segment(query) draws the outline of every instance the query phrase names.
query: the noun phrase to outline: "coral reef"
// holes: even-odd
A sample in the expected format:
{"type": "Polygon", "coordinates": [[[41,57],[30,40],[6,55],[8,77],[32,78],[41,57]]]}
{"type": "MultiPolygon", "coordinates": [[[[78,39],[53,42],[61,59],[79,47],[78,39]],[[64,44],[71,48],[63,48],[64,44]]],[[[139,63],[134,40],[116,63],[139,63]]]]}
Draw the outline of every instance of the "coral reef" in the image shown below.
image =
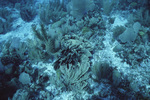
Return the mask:
{"type": "Polygon", "coordinates": [[[150,62],[150,26],[149,28],[150,20],[150,2],[147,0],[101,0],[43,0],[0,0],[0,76],[0,100],[19,100],[23,99],[30,100],[102,100],[150,100],[150,72],[149,68],[150,62]]]}
{"type": "Polygon", "coordinates": [[[60,42],[61,38],[59,36],[61,35],[59,35],[52,30],[48,32],[47,31],[44,26],[44,25],[41,24],[40,26],[40,30],[36,29],[36,25],[33,25],[32,27],[35,37],[37,38],[36,41],[33,42],[36,43],[32,45],[31,43],[29,49],[30,50],[29,55],[29,56],[32,60],[35,59],[36,56],[39,55],[39,60],[50,59],[52,58],[52,60],[54,56],[54,58],[56,57],[58,53],[57,53],[60,49],[60,42]],[[31,49],[34,47],[32,46],[36,46],[34,48],[36,49],[31,49]]]}
{"type": "Polygon", "coordinates": [[[138,22],[137,22],[133,24],[133,27],[129,28],[128,28],[120,35],[119,36],[119,40],[123,43],[127,43],[125,42],[130,43],[135,41],[139,31],[141,27],[141,24],[138,22]]]}
{"type": "Polygon", "coordinates": [[[67,35],[65,35],[62,39],[61,43],[62,49],[61,47],[61,52],[60,57],[56,61],[54,65],[55,69],[59,68],[59,66],[64,65],[70,65],[68,64],[76,65],[81,62],[83,61],[81,60],[86,60],[86,58],[88,62],[89,61],[88,58],[89,60],[91,56],[92,58],[92,47],[90,43],[85,39],[81,38],[83,37],[79,37],[76,35],[71,35],[73,36],[67,35]]]}
{"type": "Polygon", "coordinates": [[[60,56],[56,62],[54,63],[54,67],[57,72],[59,71],[60,76],[59,77],[60,84],[62,85],[62,82],[65,88],[66,86],[66,90],[71,90],[76,92],[80,92],[85,88],[87,87],[87,80],[89,77],[88,71],[90,67],[90,57],[92,57],[91,53],[90,53],[92,49],[91,45],[88,42],[88,41],[82,38],[75,35],[69,36],[71,35],[65,35],[62,40],[62,48],[60,56]]]}
{"type": "Polygon", "coordinates": [[[71,2],[69,2],[67,6],[68,6],[67,9],[67,10],[71,15],[77,19],[81,19],[84,15],[85,14],[89,12],[87,11],[91,11],[95,9],[94,8],[95,5],[93,0],[82,0],[79,2],[75,0],[71,0],[71,2]]]}
{"type": "Polygon", "coordinates": [[[109,15],[111,12],[113,8],[116,8],[113,6],[116,6],[118,2],[118,0],[102,0],[102,5],[104,13],[104,14],[109,15]]]}
{"type": "Polygon", "coordinates": [[[0,34],[4,34],[8,32],[12,29],[12,23],[14,19],[12,16],[12,14],[11,10],[10,10],[6,8],[0,8],[0,34]]]}
{"type": "Polygon", "coordinates": [[[96,79],[94,80],[99,81],[102,79],[109,79],[109,81],[112,77],[112,71],[113,71],[112,67],[109,66],[109,62],[108,64],[106,60],[105,62],[95,62],[95,64],[93,66],[92,71],[96,77],[96,79]]]}
{"type": "Polygon", "coordinates": [[[132,23],[138,21],[136,22],[140,22],[141,25],[145,26],[149,26],[150,24],[150,19],[149,15],[150,17],[150,12],[148,8],[141,7],[137,9],[137,11],[132,14],[130,14],[130,16],[128,18],[129,22],[132,23]]]}
{"type": "Polygon", "coordinates": [[[20,11],[20,15],[23,20],[29,22],[33,20],[36,15],[36,11],[34,7],[31,5],[26,5],[23,7],[21,7],[20,11]]]}
{"type": "Polygon", "coordinates": [[[53,1],[49,1],[48,5],[46,2],[44,5],[44,3],[40,5],[39,11],[39,15],[40,17],[41,23],[48,25],[48,24],[53,23],[59,20],[66,15],[66,11],[65,13],[64,8],[65,10],[64,5],[59,1],[61,0],[57,0],[53,1]]]}

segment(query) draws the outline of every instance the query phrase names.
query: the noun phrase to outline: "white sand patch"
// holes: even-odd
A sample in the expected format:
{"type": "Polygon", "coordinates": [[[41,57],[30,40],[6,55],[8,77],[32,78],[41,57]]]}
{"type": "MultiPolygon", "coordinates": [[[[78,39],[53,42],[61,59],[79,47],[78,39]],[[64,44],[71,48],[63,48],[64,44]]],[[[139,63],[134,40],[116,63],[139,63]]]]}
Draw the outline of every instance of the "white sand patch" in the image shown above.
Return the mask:
{"type": "Polygon", "coordinates": [[[51,76],[54,72],[55,73],[57,72],[55,71],[53,65],[52,67],[52,63],[48,63],[38,62],[37,64],[33,64],[32,67],[34,68],[38,67],[36,68],[41,69],[46,68],[46,71],[45,69],[43,73],[49,73],[47,74],[51,76]]]}
{"type": "Polygon", "coordinates": [[[123,17],[117,14],[112,16],[112,17],[115,17],[115,20],[112,26],[112,28],[116,27],[117,26],[126,26],[124,25],[128,22],[127,19],[123,18],[123,17]]]}
{"type": "Polygon", "coordinates": [[[12,31],[9,32],[5,34],[0,35],[0,42],[7,40],[12,39],[15,37],[19,37],[21,40],[21,41],[25,41],[27,39],[33,39],[33,35],[32,26],[31,28],[32,24],[36,24],[38,22],[38,18],[36,16],[35,20],[34,20],[31,22],[26,22],[24,21],[20,18],[19,18],[13,22],[12,31]]]}
{"type": "MultiPolygon", "coordinates": [[[[142,91],[145,91],[146,96],[148,92],[146,92],[147,91],[149,91],[149,76],[150,74],[149,67],[148,68],[150,61],[145,61],[148,63],[144,63],[140,66],[135,67],[137,68],[132,68],[132,66],[131,66],[125,62],[122,62],[122,59],[119,57],[115,56],[116,54],[117,53],[113,51],[113,48],[120,43],[117,42],[119,41],[112,42],[112,32],[110,30],[106,30],[107,35],[106,33],[105,40],[103,42],[105,46],[106,47],[102,50],[101,50],[94,55],[94,60],[97,61],[106,61],[111,62],[112,66],[113,67],[117,68],[119,72],[123,73],[124,76],[127,76],[129,81],[132,80],[132,83],[130,84],[133,84],[137,85],[137,88],[132,87],[134,91],[138,91],[140,89],[139,86],[141,86],[146,87],[144,86],[148,87],[142,91]],[[144,65],[146,66],[143,66],[144,65]]],[[[118,18],[117,18],[114,24],[112,25],[114,26],[121,25],[125,25],[126,22],[127,24],[127,20],[124,21],[118,18]]],[[[133,86],[135,85],[131,85],[133,86]]]]}
{"type": "Polygon", "coordinates": [[[73,92],[63,92],[60,96],[56,96],[53,100],[74,100],[74,96],[73,92]]]}
{"type": "Polygon", "coordinates": [[[94,60],[97,61],[107,61],[111,62],[113,67],[117,67],[118,71],[125,73],[123,74],[126,75],[127,75],[129,71],[130,67],[127,63],[123,63],[121,58],[115,56],[116,54],[113,50],[113,49],[117,44],[118,46],[118,42],[117,41],[113,43],[112,43],[111,39],[112,40],[111,34],[113,33],[107,31],[107,35],[105,37],[105,41],[103,41],[104,44],[106,48],[104,50],[100,50],[99,53],[98,51],[96,55],[94,55],[94,60]]]}

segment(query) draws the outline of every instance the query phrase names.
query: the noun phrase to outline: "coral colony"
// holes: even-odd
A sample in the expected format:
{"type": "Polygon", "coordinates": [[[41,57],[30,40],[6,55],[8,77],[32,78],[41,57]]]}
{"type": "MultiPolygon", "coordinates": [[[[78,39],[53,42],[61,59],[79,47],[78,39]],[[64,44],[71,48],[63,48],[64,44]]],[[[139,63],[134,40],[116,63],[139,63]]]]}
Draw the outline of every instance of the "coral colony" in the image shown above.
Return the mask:
{"type": "Polygon", "coordinates": [[[0,0],[0,100],[150,100],[150,0],[0,0]]]}

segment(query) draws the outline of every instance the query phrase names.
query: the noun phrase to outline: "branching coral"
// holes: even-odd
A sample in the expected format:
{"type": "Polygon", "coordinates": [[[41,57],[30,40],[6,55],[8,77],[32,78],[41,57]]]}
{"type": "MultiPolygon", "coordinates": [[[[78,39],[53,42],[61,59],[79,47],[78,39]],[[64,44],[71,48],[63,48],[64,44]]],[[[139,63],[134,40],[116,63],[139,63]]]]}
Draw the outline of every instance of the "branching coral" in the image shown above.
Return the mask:
{"type": "Polygon", "coordinates": [[[69,11],[71,15],[78,19],[82,18],[84,15],[85,14],[89,11],[92,11],[93,10],[95,5],[93,0],[80,0],[80,2],[76,0],[71,0],[70,4],[69,2],[67,9],[68,7],[68,13],[69,11]]]}
{"type": "Polygon", "coordinates": [[[69,67],[69,64],[76,65],[77,65],[78,61],[79,63],[82,62],[83,59],[81,58],[85,57],[82,55],[86,55],[86,59],[83,60],[89,59],[86,61],[89,61],[90,57],[92,57],[91,51],[92,53],[92,47],[88,41],[87,40],[77,36],[78,35],[65,35],[62,40],[61,43],[62,48],[60,57],[59,58],[55,63],[54,65],[55,69],[59,68],[59,66],[64,65],[68,65],[69,67]]]}
{"type": "Polygon", "coordinates": [[[36,9],[31,5],[25,5],[25,6],[21,8],[20,13],[21,17],[23,20],[28,22],[33,20],[36,15],[36,9]]]}
{"type": "Polygon", "coordinates": [[[25,53],[27,49],[26,50],[26,45],[23,41],[22,43],[21,40],[19,38],[15,37],[12,39],[11,39],[3,44],[6,44],[4,45],[3,46],[1,57],[1,60],[4,65],[13,64],[17,66],[23,62],[23,60],[27,59],[26,58],[25,53]]]}
{"type": "Polygon", "coordinates": [[[35,37],[37,38],[34,42],[35,44],[39,44],[37,45],[39,46],[35,45],[34,49],[31,45],[31,47],[29,53],[31,53],[30,57],[31,55],[31,58],[35,58],[33,57],[32,56],[36,56],[36,54],[38,54],[42,55],[38,58],[46,59],[50,59],[52,57],[53,59],[54,55],[55,57],[57,53],[60,49],[60,38],[58,34],[56,34],[53,30],[51,34],[51,32],[47,32],[47,31],[44,26],[44,25],[41,24],[40,27],[42,29],[38,30],[34,24],[32,27],[32,28],[34,32],[35,37]],[[36,42],[37,41],[39,42],[36,42]]]}
{"type": "Polygon", "coordinates": [[[133,23],[137,21],[140,22],[141,25],[148,27],[150,24],[150,13],[149,9],[148,9],[141,7],[138,9],[137,10],[137,11],[132,14],[130,14],[129,18],[128,16],[128,21],[133,24],[133,23]]]}
{"type": "Polygon", "coordinates": [[[13,13],[8,9],[6,8],[1,8],[0,11],[0,34],[4,34],[11,30],[12,26],[11,28],[12,25],[12,22],[14,19],[11,14],[13,13]]]}
{"type": "Polygon", "coordinates": [[[76,92],[80,92],[85,89],[88,83],[87,82],[88,77],[89,79],[89,75],[88,71],[90,66],[89,62],[81,62],[83,63],[78,63],[77,66],[74,66],[70,64],[67,69],[67,66],[62,66],[60,67],[61,75],[60,81],[63,83],[67,90],[71,90],[76,92]]]}
{"type": "Polygon", "coordinates": [[[48,24],[53,23],[57,21],[63,17],[65,14],[66,16],[66,12],[64,12],[63,4],[59,1],[61,0],[56,0],[54,1],[49,1],[49,3],[48,4],[44,4],[44,3],[40,5],[40,12],[39,10],[40,19],[42,23],[47,25],[48,24]]]}
{"type": "Polygon", "coordinates": [[[65,87],[68,90],[77,91],[75,92],[80,92],[86,88],[88,83],[87,82],[88,77],[89,77],[88,71],[90,66],[90,57],[92,57],[91,53],[92,49],[92,47],[88,41],[82,38],[75,35],[65,35],[62,39],[61,43],[62,47],[61,53],[59,59],[54,63],[54,67],[55,69],[59,74],[58,73],[59,79],[59,81],[57,82],[59,85],[63,83],[63,86],[61,87],[65,87]]]}

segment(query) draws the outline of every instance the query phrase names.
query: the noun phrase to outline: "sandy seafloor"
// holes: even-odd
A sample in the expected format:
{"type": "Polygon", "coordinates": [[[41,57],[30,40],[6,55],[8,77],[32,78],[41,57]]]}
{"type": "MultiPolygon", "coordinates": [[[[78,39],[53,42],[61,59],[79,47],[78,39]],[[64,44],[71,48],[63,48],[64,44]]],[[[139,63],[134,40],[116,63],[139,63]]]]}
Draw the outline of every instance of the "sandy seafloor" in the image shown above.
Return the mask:
{"type": "MultiPolygon", "coordinates": [[[[132,68],[131,65],[127,64],[127,63],[122,61],[122,58],[116,56],[116,52],[113,51],[114,47],[119,44],[119,42],[115,40],[116,41],[112,42],[112,33],[113,35],[112,29],[117,26],[125,26],[128,21],[123,15],[122,17],[122,12],[120,11],[116,12],[113,12],[109,17],[115,17],[115,20],[113,24],[109,24],[108,20],[107,22],[106,20],[106,28],[105,33],[108,33],[104,36],[104,40],[103,43],[105,47],[104,49],[97,51],[94,53],[92,61],[93,63],[97,61],[106,61],[111,62],[111,66],[116,68],[122,75],[128,77],[130,80],[130,77],[132,77],[132,81],[135,87],[131,89],[133,89],[133,91],[143,91],[138,89],[139,84],[146,87],[143,90],[146,94],[146,91],[150,91],[150,85],[148,77],[149,79],[150,77],[150,61],[149,57],[147,62],[143,62],[140,64],[142,65],[135,68],[132,68]]],[[[15,11],[13,12],[15,12],[14,16],[18,16],[18,18],[13,21],[13,24],[12,29],[14,29],[10,31],[5,34],[1,34],[0,37],[0,43],[3,43],[3,41],[6,41],[10,39],[16,38],[16,37],[21,39],[21,41],[26,42],[27,39],[33,39],[34,41],[33,31],[31,28],[32,24],[38,24],[39,20],[40,20],[38,16],[35,17],[33,21],[29,22],[26,22],[22,20],[19,16],[19,12],[15,11]]],[[[53,92],[55,95],[56,96],[52,99],[55,100],[74,100],[74,96],[77,96],[71,91],[63,91],[59,88],[56,88],[55,85],[50,84],[46,87],[45,87],[49,92],[53,91],[53,92]],[[59,92],[59,93],[56,92],[60,91],[59,92]]],[[[33,68],[38,66],[39,69],[46,68],[46,70],[42,73],[47,73],[50,77],[54,75],[52,74],[56,74],[56,72],[53,67],[52,63],[38,62],[39,63],[32,64],[32,66],[33,68]]],[[[86,100],[88,99],[94,94],[98,94],[102,89],[101,84],[96,83],[98,82],[91,81],[90,85],[92,86],[90,87],[98,87],[96,88],[95,88],[93,94],[87,94],[89,93],[85,92],[87,91],[83,92],[82,97],[86,100]]],[[[102,15],[102,18],[107,20],[108,19],[108,16],[102,15]]],[[[31,86],[35,84],[30,83],[30,87],[31,86]]],[[[46,92],[41,91],[40,93],[42,94],[42,92],[45,93],[46,92]]],[[[128,11],[124,11],[127,13],[128,13],[128,11]]],[[[4,45],[2,44],[0,44],[0,45],[4,45]]],[[[145,47],[147,46],[145,45],[144,45],[145,47]]],[[[149,28],[150,30],[150,27],[148,27],[149,28]]]]}

